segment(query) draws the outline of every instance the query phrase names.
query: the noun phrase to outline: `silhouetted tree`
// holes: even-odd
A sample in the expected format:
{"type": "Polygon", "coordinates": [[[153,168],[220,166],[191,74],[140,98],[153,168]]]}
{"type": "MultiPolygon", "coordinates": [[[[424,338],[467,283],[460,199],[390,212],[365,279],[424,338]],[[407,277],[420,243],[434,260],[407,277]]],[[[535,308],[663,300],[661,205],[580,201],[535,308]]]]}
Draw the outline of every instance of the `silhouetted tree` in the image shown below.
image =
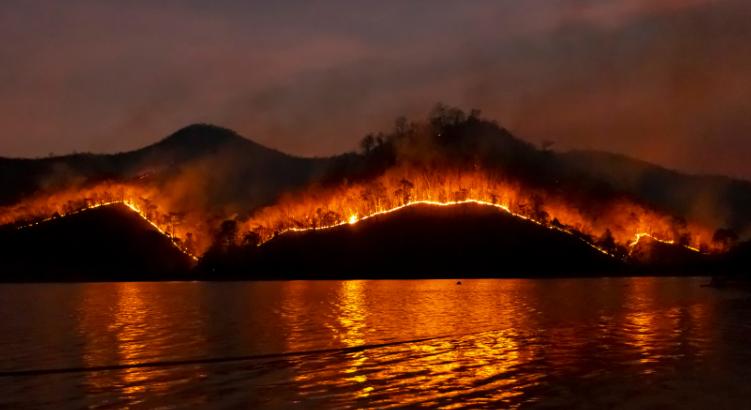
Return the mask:
{"type": "Polygon", "coordinates": [[[685,245],[683,242],[686,238],[684,238],[685,233],[687,227],[687,223],[685,219],[681,217],[674,216],[671,220],[672,226],[671,225],[672,233],[673,237],[676,242],[680,244],[685,245]]]}
{"type": "Polygon", "coordinates": [[[409,132],[409,124],[407,118],[403,116],[399,116],[395,121],[394,129],[394,133],[397,135],[403,135],[409,132]]]}
{"type": "Polygon", "coordinates": [[[691,244],[692,237],[690,233],[688,232],[682,232],[678,237],[677,243],[682,246],[690,246],[691,244]]]}
{"type": "Polygon", "coordinates": [[[616,247],[616,243],[614,238],[610,229],[606,229],[606,230],[602,235],[597,241],[598,245],[607,250],[613,251],[616,247]]]}
{"type": "Polygon", "coordinates": [[[253,247],[257,246],[260,242],[260,237],[256,232],[250,231],[246,233],[245,233],[243,237],[242,244],[243,247],[253,247]]]}
{"type": "Polygon", "coordinates": [[[223,251],[227,251],[235,245],[237,236],[237,220],[224,220],[221,224],[216,234],[215,238],[214,243],[219,249],[223,251]]]}
{"type": "Polygon", "coordinates": [[[387,199],[387,191],[384,185],[381,182],[377,182],[370,185],[370,190],[376,207],[382,207],[387,199]]]}
{"type": "Polygon", "coordinates": [[[184,219],[185,214],[181,212],[171,212],[166,216],[168,225],[168,229],[167,233],[172,236],[175,236],[176,232],[176,227],[181,225],[184,219]]]}
{"type": "Polygon", "coordinates": [[[730,229],[725,228],[721,228],[716,230],[713,236],[712,241],[716,244],[720,246],[725,249],[732,247],[739,239],[737,233],[730,229]]]}
{"type": "Polygon", "coordinates": [[[544,209],[544,203],[543,198],[539,195],[536,194],[531,197],[532,203],[532,217],[539,222],[546,224],[548,221],[549,215],[544,209]]]}
{"type": "Polygon", "coordinates": [[[376,145],[376,139],[372,134],[368,134],[361,140],[360,145],[362,152],[367,155],[368,154],[373,150],[376,145]]]}
{"type": "Polygon", "coordinates": [[[429,123],[438,141],[444,144],[449,144],[457,142],[456,139],[461,135],[453,135],[456,133],[449,133],[450,129],[454,128],[465,122],[467,118],[466,114],[460,109],[440,103],[439,102],[431,111],[429,115],[429,123]]]}
{"type": "Polygon", "coordinates": [[[395,196],[401,200],[403,204],[409,203],[412,197],[412,191],[415,185],[410,181],[404,178],[399,181],[399,188],[394,192],[395,196]]]}
{"type": "Polygon", "coordinates": [[[193,234],[189,231],[186,235],[183,245],[188,252],[192,254],[196,253],[195,252],[195,243],[193,238],[193,234]]]}
{"type": "Polygon", "coordinates": [[[334,225],[341,221],[342,219],[339,214],[331,210],[328,210],[322,214],[321,219],[321,225],[324,226],[329,226],[334,225]]]}
{"type": "Polygon", "coordinates": [[[467,200],[469,196],[469,192],[467,188],[462,188],[454,192],[454,201],[459,202],[467,200]]]}

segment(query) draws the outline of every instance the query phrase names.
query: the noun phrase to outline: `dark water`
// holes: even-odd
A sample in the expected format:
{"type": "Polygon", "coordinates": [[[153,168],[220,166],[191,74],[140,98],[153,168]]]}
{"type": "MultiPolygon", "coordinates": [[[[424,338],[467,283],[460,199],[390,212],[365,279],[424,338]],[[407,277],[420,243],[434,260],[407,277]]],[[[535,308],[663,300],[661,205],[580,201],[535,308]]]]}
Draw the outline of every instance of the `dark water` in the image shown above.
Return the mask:
{"type": "Polygon", "coordinates": [[[249,283],[141,283],[0,285],[0,407],[98,408],[159,407],[331,408],[425,406],[435,407],[654,408],[743,408],[751,404],[751,294],[703,288],[704,278],[549,279],[545,280],[464,280],[461,286],[447,280],[403,281],[352,281],[249,283]]]}

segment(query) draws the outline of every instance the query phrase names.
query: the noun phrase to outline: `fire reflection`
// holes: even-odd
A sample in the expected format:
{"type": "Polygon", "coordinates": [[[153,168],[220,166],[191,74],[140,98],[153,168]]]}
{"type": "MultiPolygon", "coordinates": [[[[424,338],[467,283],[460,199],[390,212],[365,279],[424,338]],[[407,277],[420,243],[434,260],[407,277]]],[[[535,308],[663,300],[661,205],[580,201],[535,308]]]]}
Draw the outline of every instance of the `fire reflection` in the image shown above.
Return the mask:
{"type": "MultiPolygon", "coordinates": [[[[187,395],[195,403],[215,399],[202,388],[221,386],[230,405],[267,396],[329,408],[348,407],[380,408],[429,406],[434,407],[508,408],[535,404],[535,398],[561,398],[560,407],[576,407],[582,397],[604,397],[624,385],[630,389],[659,384],[664,376],[684,372],[687,366],[712,365],[711,356],[717,347],[717,312],[711,295],[693,279],[651,278],[536,280],[462,280],[462,287],[449,280],[419,281],[308,281],[263,283],[251,289],[263,301],[235,316],[219,298],[209,299],[218,303],[211,320],[217,321],[216,333],[206,338],[218,355],[227,350],[226,338],[250,345],[254,342],[238,336],[239,325],[264,331],[254,333],[265,340],[259,353],[277,352],[292,353],[273,358],[194,367],[161,367],[81,373],[84,388],[101,404],[118,407],[158,404],[159,397],[181,398],[187,395]],[[246,313],[248,322],[237,322],[246,313]]],[[[123,283],[83,285],[78,319],[85,367],[134,363],[190,357],[214,357],[186,350],[185,334],[206,333],[208,328],[182,325],[193,321],[183,313],[195,303],[194,287],[187,285],[169,299],[170,287],[151,288],[151,284],[123,283]]],[[[227,298],[219,286],[216,295],[227,298]]]]}
{"type": "MultiPolygon", "coordinates": [[[[331,308],[334,315],[325,326],[340,347],[366,346],[363,350],[333,354],[329,357],[309,358],[305,363],[297,363],[295,380],[302,396],[316,396],[324,392],[337,395],[343,402],[364,403],[378,407],[389,404],[395,396],[401,405],[443,405],[470,392],[483,392],[477,397],[464,397],[465,403],[481,405],[491,402],[506,402],[524,394],[524,388],[536,385],[542,373],[520,374],[519,369],[539,358],[539,349],[521,344],[520,340],[529,336],[535,324],[529,307],[523,300],[523,281],[494,281],[478,282],[479,295],[472,292],[463,292],[450,281],[400,282],[398,287],[394,282],[345,281],[330,283],[335,286],[331,308]],[[367,348],[393,339],[383,340],[396,331],[406,339],[403,343],[367,348]],[[477,324],[491,320],[478,334],[477,324]],[[431,340],[413,343],[409,341],[426,337],[431,340]],[[369,300],[379,300],[378,305],[369,304],[369,300]]],[[[289,297],[305,298],[304,290],[286,293],[289,297]]],[[[286,312],[293,301],[282,302],[286,312]]],[[[296,316],[285,313],[284,317],[294,321],[296,316]]],[[[294,340],[290,340],[287,345],[295,346],[294,340]]]]}
{"type": "MultiPolygon", "coordinates": [[[[708,340],[709,317],[706,311],[706,305],[698,303],[679,307],[665,305],[665,301],[675,297],[675,289],[667,286],[671,280],[682,285],[687,281],[674,278],[663,279],[653,277],[649,278],[628,278],[629,285],[625,303],[626,313],[621,325],[624,342],[635,355],[635,359],[641,366],[642,374],[653,374],[666,362],[701,351],[701,344],[708,340]]],[[[694,288],[680,293],[697,292],[694,288]]]]}
{"type": "MultiPolygon", "coordinates": [[[[154,298],[144,299],[143,294],[146,283],[123,283],[101,284],[88,284],[84,285],[80,317],[79,331],[84,341],[83,361],[87,367],[135,364],[160,358],[164,353],[158,344],[148,342],[153,338],[149,335],[161,326],[153,321],[160,319],[154,311],[159,309],[153,305],[160,302],[154,298]]],[[[168,386],[158,381],[167,375],[168,369],[148,368],[129,368],[113,371],[91,372],[86,373],[86,383],[93,392],[116,392],[121,400],[132,401],[143,395],[165,391],[168,386]]]]}
{"type": "Polygon", "coordinates": [[[307,341],[306,320],[312,313],[306,310],[306,304],[308,299],[306,296],[309,292],[309,286],[310,282],[304,281],[289,281],[287,282],[282,282],[281,296],[280,317],[284,331],[286,351],[302,351],[311,348],[307,341]]]}
{"type": "MultiPolygon", "coordinates": [[[[520,280],[475,280],[458,287],[450,281],[365,281],[331,282],[306,288],[299,285],[286,296],[304,299],[326,297],[329,314],[324,325],[330,337],[339,347],[366,346],[361,350],[336,352],[292,362],[294,382],[300,398],[327,398],[335,408],[338,404],[368,407],[415,406],[451,407],[457,404],[472,407],[510,407],[525,403],[541,391],[558,392],[575,391],[581,387],[572,384],[570,375],[584,374],[607,378],[625,369],[625,374],[635,378],[669,368],[677,359],[699,354],[711,338],[707,333],[711,316],[702,303],[685,303],[669,296],[677,293],[696,297],[694,288],[676,290],[683,282],[657,278],[586,280],[555,282],[520,280]],[[378,346],[387,341],[397,343],[378,346]]],[[[287,301],[302,309],[310,309],[306,303],[287,301]]]]}
{"type": "Polygon", "coordinates": [[[659,325],[657,319],[658,312],[651,305],[651,301],[656,291],[654,278],[636,278],[630,282],[629,290],[630,290],[626,304],[628,311],[624,320],[624,327],[629,330],[624,334],[628,337],[626,342],[630,345],[634,347],[639,354],[638,361],[643,364],[648,364],[655,360],[652,354],[652,350],[655,340],[658,336],[659,325]]]}
{"type": "Polygon", "coordinates": [[[366,341],[363,334],[365,327],[366,311],[366,307],[363,300],[364,286],[364,282],[359,280],[343,281],[339,292],[338,301],[339,313],[338,318],[338,325],[333,330],[336,334],[336,336],[344,345],[349,347],[363,345],[366,341]]]}
{"type": "MultiPolygon", "coordinates": [[[[354,280],[356,281],[343,281],[339,290],[338,303],[339,312],[337,318],[338,324],[332,328],[336,337],[343,345],[348,347],[361,346],[367,343],[364,333],[366,326],[366,306],[363,301],[364,281],[354,280]]],[[[364,350],[348,354],[349,365],[341,371],[345,380],[356,385],[361,385],[357,389],[355,398],[363,398],[368,396],[374,387],[366,385],[368,378],[361,370],[368,360],[368,350],[364,350]]]]}

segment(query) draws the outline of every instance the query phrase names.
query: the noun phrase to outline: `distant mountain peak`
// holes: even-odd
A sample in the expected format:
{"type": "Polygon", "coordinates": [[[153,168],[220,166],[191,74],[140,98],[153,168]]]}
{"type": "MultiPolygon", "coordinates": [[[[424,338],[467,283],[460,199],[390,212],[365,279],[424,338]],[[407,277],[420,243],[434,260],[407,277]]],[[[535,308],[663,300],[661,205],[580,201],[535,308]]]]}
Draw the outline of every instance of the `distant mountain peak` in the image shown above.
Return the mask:
{"type": "Polygon", "coordinates": [[[238,141],[251,142],[230,129],[211,124],[201,123],[198,123],[189,125],[178,130],[156,144],[157,146],[172,145],[191,146],[195,147],[216,145],[234,141],[238,141]]]}
{"type": "Polygon", "coordinates": [[[160,141],[136,152],[159,158],[163,160],[169,158],[174,161],[179,161],[212,155],[219,151],[248,155],[283,155],[277,151],[264,146],[244,137],[230,129],[210,124],[196,123],[182,128],[160,141]]]}

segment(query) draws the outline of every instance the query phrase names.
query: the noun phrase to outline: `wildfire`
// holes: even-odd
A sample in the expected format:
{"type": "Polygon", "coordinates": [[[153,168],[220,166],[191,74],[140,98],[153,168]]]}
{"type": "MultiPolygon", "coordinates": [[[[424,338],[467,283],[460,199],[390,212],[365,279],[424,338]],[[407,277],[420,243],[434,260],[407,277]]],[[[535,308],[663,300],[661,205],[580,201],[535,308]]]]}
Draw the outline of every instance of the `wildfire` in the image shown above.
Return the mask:
{"type": "Polygon", "coordinates": [[[3,208],[0,214],[0,225],[15,224],[18,229],[25,229],[46,222],[105,206],[124,205],[148,223],[156,230],[169,239],[174,246],[194,260],[198,259],[199,252],[203,251],[207,245],[200,241],[201,235],[194,235],[191,229],[196,230],[197,226],[190,226],[187,222],[197,219],[194,217],[188,218],[180,213],[170,212],[164,204],[160,206],[155,202],[159,197],[157,191],[144,186],[137,186],[124,184],[104,183],[91,187],[37,196],[14,206],[3,208]]]}
{"type": "MultiPolygon", "coordinates": [[[[636,233],[634,240],[628,244],[631,252],[640,242],[644,238],[648,238],[654,241],[661,243],[670,245],[674,245],[678,244],[675,240],[670,240],[658,238],[653,235],[649,233],[644,232],[636,233]]],[[[681,246],[689,250],[696,252],[702,252],[699,248],[686,244],[679,244],[681,246]]]]}
{"type": "MultiPolygon", "coordinates": [[[[259,246],[284,233],[326,229],[360,222],[416,205],[445,206],[472,204],[490,207],[549,229],[572,235],[600,252],[613,256],[628,254],[645,236],[666,244],[680,244],[694,251],[713,251],[710,231],[703,227],[682,222],[624,198],[588,202],[583,199],[526,187],[518,182],[478,170],[441,170],[424,167],[398,166],[370,180],[330,187],[313,186],[306,190],[285,195],[272,205],[254,211],[247,217],[239,220],[237,240],[251,233],[259,238],[259,246]]],[[[159,189],[146,184],[105,183],[94,186],[37,196],[12,206],[0,209],[0,224],[15,224],[21,228],[103,206],[122,203],[171,240],[173,245],[194,259],[198,259],[212,243],[213,234],[223,217],[215,217],[216,211],[190,207],[186,204],[173,202],[159,189]]]]}
{"type": "Polygon", "coordinates": [[[614,256],[619,248],[626,252],[643,237],[648,236],[660,242],[675,244],[680,243],[692,250],[699,251],[700,246],[709,251],[711,234],[709,230],[692,224],[683,224],[670,217],[633,202],[622,199],[609,201],[595,208],[559,194],[550,194],[541,190],[525,189],[518,183],[491,176],[478,170],[466,172],[444,172],[423,168],[397,167],[372,180],[329,189],[315,188],[283,198],[275,204],[257,211],[241,224],[241,232],[252,232],[258,235],[262,244],[283,233],[328,229],[365,220],[416,205],[447,206],[471,204],[493,207],[503,212],[545,227],[573,235],[599,251],[614,256]]]}
{"type": "Polygon", "coordinates": [[[196,262],[199,258],[191,252],[191,250],[183,246],[181,242],[172,234],[166,231],[152,220],[148,219],[144,211],[140,209],[136,203],[126,200],[121,203],[129,208],[138,215],[145,221],[151,225],[155,229],[163,235],[169,238],[172,245],[188,256],[196,262]]]}
{"type": "MultiPolygon", "coordinates": [[[[373,218],[393,213],[409,207],[424,205],[432,206],[447,207],[471,204],[492,207],[511,215],[545,227],[549,229],[560,231],[571,235],[575,235],[575,233],[562,227],[546,225],[522,215],[514,213],[507,207],[499,204],[495,204],[481,200],[467,199],[468,200],[443,202],[424,200],[417,200],[385,210],[375,212],[371,214],[359,218],[355,215],[351,215],[347,221],[333,224],[305,228],[293,227],[276,233],[276,235],[281,235],[288,232],[302,232],[329,229],[349,224],[350,225],[373,218]]],[[[585,243],[594,249],[609,256],[616,257],[613,253],[579,237],[585,243]]],[[[260,246],[274,238],[270,237],[257,244],[260,246]]]]}

